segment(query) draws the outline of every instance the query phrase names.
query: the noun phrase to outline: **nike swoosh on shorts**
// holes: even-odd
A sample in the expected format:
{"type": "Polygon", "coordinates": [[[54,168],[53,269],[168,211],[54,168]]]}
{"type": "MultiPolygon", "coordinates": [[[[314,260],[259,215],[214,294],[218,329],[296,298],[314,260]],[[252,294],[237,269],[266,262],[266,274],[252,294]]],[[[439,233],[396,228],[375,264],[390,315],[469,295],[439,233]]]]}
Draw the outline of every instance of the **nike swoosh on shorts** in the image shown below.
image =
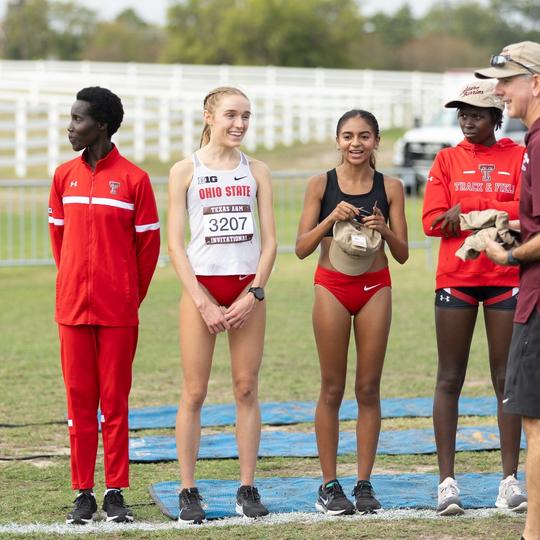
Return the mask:
{"type": "Polygon", "coordinates": [[[366,292],[377,287],[381,285],[382,284],[375,284],[377,285],[370,286],[364,285],[364,291],[366,292]]]}

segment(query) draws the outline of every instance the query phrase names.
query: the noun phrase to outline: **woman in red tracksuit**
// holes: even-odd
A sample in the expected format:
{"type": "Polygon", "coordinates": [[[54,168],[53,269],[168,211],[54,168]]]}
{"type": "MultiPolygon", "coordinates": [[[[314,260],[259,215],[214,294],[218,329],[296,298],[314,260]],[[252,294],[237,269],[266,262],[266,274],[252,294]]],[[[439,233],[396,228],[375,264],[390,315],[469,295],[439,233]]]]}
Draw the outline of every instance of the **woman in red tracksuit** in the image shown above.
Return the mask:
{"type": "Polygon", "coordinates": [[[435,318],[438,352],[438,369],[433,411],[433,417],[440,475],[437,512],[441,515],[462,514],[463,509],[454,472],[455,448],[458,413],[458,400],[464,381],[479,302],[483,303],[491,376],[498,403],[498,422],[500,434],[503,475],[496,503],[498,507],[522,512],[528,502],[517,481],[521,427],[520,417],[501,412],[507,359],[519,281],[517,267],[495,265],[482,253],[477,259],[464,262],[454,254],[469,233],[460,231],[459,214],[477,210],[493,209],[507,211],[511,220],[518,217],[520,167],[524,149],[509,139],[496,140],[495,131],[501,124],[504,105],[493,93],[493,82],[476,81],[464,87],[458,98],[444,106],[457,109],[459,123],[465,137],[456,147],[443,149],[435,158],[426,186],[423,211],[423,227],[427,235],[441,237],[438,266],[436,275],[435,318]]]}
{"type": "Polygon", "coordinates": [[[138,309],[145,296],[157,262],[160,244],[158,218],[154,196],[148,174],[121,156],[111,139],[123,120],[123,108],[119,97],[104,88],[93,87],[80,90],[72,107],[68,134],[74,151],[85,150],[81,155],[57,167],[50,192],[49,219],[52,250],[58,269],[56,285],[56,320],[59,326],[63,378],[66,387],[71,454],[72,487],[79,491],[73,510],[68,514],[67,524],[85,524],[91,522],[98,506],[93,492],[98,436],[97,410],[101,410],[101,426],[103,441],[106,489],[103,506],[108,521],[123,522],[134,520],[131,512],[124,502],[121,488],[128,486],[128,403],[138,332],[138,309]]]}

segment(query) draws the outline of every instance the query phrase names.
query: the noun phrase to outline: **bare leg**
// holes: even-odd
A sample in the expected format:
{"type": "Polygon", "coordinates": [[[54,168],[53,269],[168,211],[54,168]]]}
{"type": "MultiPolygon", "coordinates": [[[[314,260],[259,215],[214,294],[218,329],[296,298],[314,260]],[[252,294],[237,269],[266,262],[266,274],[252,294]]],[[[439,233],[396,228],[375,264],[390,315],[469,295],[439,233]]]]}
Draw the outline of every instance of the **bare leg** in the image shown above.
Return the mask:
{"type": "Polygon", "coordinates": [[[354,318],[354,328],[357,353],[357,364],[355,386],[355,392],[359,410],[356,431],[357,436],[358,480],[369,480],[375,459],[381,424],[380,383],[391,321],[391,289],[386,287],[375,294],[354,318]]]}
{"type": "Polygon", "coordinates": [[[237,413],[236,436],[239,454],[240,474],[241,485],[253,485],[260,439],[261,427],[261,421],[258,397],[258,377],[262,359],[265,330],[265,302],[257,302],[253,311],[243,327],[239,329],[231,329],[228,334],[231,357],[233,387],[236,404],[237,413]]]}
{"type": "Polygon", "coordinates": [[[324,483],[337,478],[337,453],[339,433],[339,410],[343,397],[346,379],[347,357],[351,325],[351,316],[347,309],[326,289],[318,285],[315,288],[315,300],[313,310],[313,326],[319,357],[321,376],[321,387],[315,415],[315,428],[319,455],[324,483]]]}
{"type": "Polygon", "coordinates": [[[501,455],[504,478],[517,473],[519,458],[521,431],[521,416],[514,414],[504,413],[502,405],[507,361],[512,332],[514,311],[508,310],[484,309],[484,317],[488,342],[491,377],[497,400],[497,414],[501,445],[501,455]]]}
{"type": "Polygon", "coordinates": [[[540,418],[523,417],[523,425],[527,440],[526,477],[528,497],[528,510],[523,537],[527,540],[540,540],[540,418]]]}
{"type": "Polygon", "coordinates": [[[458,419],[458,402],[465,377],[471,342],[477,314],[477,308],[450,309],[435,307],[435,315],[438,355],[438,368],[433,410],[433,418],[440,477],[441,482],[448,477],[454,477],[455,450],[456,434],[458,419]]]}
{"type": "Polygon", "coordinates": [[[181,395],[176,422],[176,442],[181,476],[181,489],[195,487],[194,472],[199,449],[201,432],[200,413],[207,391],[215,342],[215,337],[209,333],[208,329],[191,298],[188,294],[183,294],[180,303],[179,327],[181,360],[183,378],[181,395]]]}

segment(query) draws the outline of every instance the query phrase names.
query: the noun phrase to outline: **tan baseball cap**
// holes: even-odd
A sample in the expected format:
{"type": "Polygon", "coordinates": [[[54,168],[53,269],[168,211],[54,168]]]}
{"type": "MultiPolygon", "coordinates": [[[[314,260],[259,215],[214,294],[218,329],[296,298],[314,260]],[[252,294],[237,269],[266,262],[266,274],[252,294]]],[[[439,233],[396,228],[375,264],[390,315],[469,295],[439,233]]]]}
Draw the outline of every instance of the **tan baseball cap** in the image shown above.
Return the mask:
{"type": "Polygon", "coordinates": [[[491,67],[479,70],[473,74],[479,79],[504,78],[520,75],[535,73],[540,74],[540,43],[529,41],[525,41],[519,43],[511,44],[504,47],[500,54],[492,56],[490,63],[491,67]]]}
{"type": "Polygon", "coordinates": [[[494,94],[495,84],[494,82],[486,80],[476,80],[465,85],[461,90],[458,96],[445,104],[445,108],[459,108],[465,104],[477,107],[486,108],[497,108],[504,111],[504,104],[500,98],[494,94]]]}
{"type": "Polygon", "coordinates": [[[382,236],[378,231],[368,228],[354,220],[347,221],[339,221],[334,224],[333,231],[333,239],[330,246],[329,255],[330,261],[336,270],[348,275],[359,275],[367,271],[372,264],[377,252],[382,244],[382,236]]]}

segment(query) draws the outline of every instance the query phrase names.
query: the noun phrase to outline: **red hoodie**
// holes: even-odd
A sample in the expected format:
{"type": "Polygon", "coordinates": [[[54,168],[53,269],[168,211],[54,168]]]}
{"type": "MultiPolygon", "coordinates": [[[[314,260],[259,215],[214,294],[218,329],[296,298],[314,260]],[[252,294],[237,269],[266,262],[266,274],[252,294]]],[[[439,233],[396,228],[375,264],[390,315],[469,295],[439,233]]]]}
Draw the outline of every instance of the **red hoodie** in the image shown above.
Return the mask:
{"type": "Polygon", "coordinates": [[[456,251],[471,232],[466,230],[456,237],[443,237],[439,224],[432,230],[431,225],[433,220],[457,204],[461,203],[461,214],[476,210],[494,209],[507,211],[510,219],[517,219],[519,215],[519,199],[521,168],[524,147],[515,143],[511,139],[503,138],[490,147],[470,143],[465,139],[455,147],[441,150],[437,155],[430,171],[426,185],[422,218],[425,235],[441,237],[439,256],[436,278],[436,288],[453,287],[504,286],[513,287],[519,284],[518,267],[497,265],[488,259],[483,252],[476,260],[463,261],[454,255],[456,251]]]}

